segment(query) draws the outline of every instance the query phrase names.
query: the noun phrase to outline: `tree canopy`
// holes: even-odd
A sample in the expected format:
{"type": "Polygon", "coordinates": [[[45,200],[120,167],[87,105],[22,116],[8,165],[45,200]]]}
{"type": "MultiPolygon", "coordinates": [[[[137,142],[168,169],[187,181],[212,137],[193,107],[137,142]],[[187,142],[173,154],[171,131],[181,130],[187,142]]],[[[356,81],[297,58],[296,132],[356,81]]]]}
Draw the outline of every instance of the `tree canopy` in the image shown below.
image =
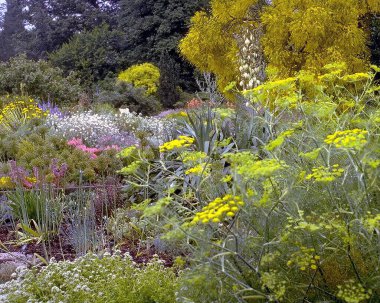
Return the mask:
{"type": "MultiPolygon", "coordinates": [[[[316,72],[321,71],[322,67],[329,63],[339,61],[345,62],[352,71],[360,71],[369,65],[370,51],[368,47],[370,36],[370,21],[373,14],[380,12],[380,2],[375,0],[367,1],[345,0],[291,0],[287,1],[277,0],[270,1],[248,0],[229,1],[225,0],[211,0],[211,9],[199,11],[192,17],[190,30],[180,44],[181,53],[200,70],[212,72],[217,76],[220,89],[232,81],[240,81],[248,71],[248,77],[253,78],[252,69],[254,74],[260,72],[253,67],[247,66],[244,59],[253,56],[260,59],[259,49],[253,51],[247,50],[252,43],[261,47],[264,55],[262,59],[268,63],[268,70],[271,76],[290,76],[304,69],[316,72]],[[254,33],[260,28],[261,37],[254,33]]],[[[378,37],[373,33],[372,38],[378,37]]]]}

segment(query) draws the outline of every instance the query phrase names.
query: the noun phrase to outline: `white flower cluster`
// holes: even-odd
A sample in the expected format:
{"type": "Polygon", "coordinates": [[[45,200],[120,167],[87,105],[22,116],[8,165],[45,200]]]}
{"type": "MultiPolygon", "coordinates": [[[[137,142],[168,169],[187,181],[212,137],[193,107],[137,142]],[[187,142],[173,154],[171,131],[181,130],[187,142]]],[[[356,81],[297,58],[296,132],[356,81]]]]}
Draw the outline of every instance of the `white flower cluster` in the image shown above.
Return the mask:
{"type": "Polygon", "coordinates": [[[149,116],[144,116],[125,110],[121,111],[120,120],[124,128],[128,129],[132,133],[138,138],[144,137],[147,140],[153,145],[156,146],[162,145],[163,143],[167,141],[167,135],[171,130],[174,124],[168,120],[159,117],[149,116]]]}
{"type": "Polygon", "coordinates": [[[240,66],[239,69],[241,76],[240,86],[244,89],[251,89],[260,85],[265,77],[265,70],[266,66],[260,41],[262,34],[262,29],[260,26],[257,28],[247,28],[242,34],[239,40],[240,44],[239,57],[239,62],[240,66]]]}
{"type": "Polygon", "coordinates": [[[48,116],[47,122],[51,129],[51,133],[55,135],[60,135],[69,140],[73,138],[81,138],[83,141],[92,146],[96,146],[98,139],[102,137],[116,135],[120,132],[116,120],[116,116],[111,114],[97,114],[90,111],[86,112],[76,113],[70,116],[59,118],[56,116],[48,116]]]}
{"type": "MultiPolygon", "coordinates": [[[[27,270],[27,269],[17,272],[16,279],[0,285],[0,298],[5,298],[6,302],[50,303],[94,302],[107,302],[114,293],[131,292],[140,288],[136,283],[144,283],[144,277],[148,277],[157,272],[157,283],[166,276],[170,276],[169,280],[174,282],[175,276],[169,269],[165,269],[157,260],[144,266],[138,266],[133,262],[131,257],[128,253],[123,256],[119,251],[114,254],[105,254],[100,257],[94,254],[88,254],[73,261],[69,261],[51,262],[48,266],[44,267],[39,271],[35,269],[27,270]],[[132,289],[123,289],[130,285],[132,289]],[[135,276],[137,281],[132,281],[135,276]]],[[[136,303],[141,302],[137,299],[136,303]]]]}
{"type": "Polygon", "coordinates": [[[136,143],[131,136],[139,140],[143,139],[156,146],[163,144],[167,139],[167,132],[172,129],[172,123],[165,119],[158,117],[147,117],[131,112],[127,109],[122,109],[119,114],[98,114],[90,111],[75,113],[70,116],[61,118],[55,115],[49,115],[47,119],[47,125],[51,128],[50,134],[61,136],[68,140],[75,138],[81,138],[85,144],[95,147],[101,145],[104,140],[116,141],[110,145],[119,143],[122,147],[136,143]]]}

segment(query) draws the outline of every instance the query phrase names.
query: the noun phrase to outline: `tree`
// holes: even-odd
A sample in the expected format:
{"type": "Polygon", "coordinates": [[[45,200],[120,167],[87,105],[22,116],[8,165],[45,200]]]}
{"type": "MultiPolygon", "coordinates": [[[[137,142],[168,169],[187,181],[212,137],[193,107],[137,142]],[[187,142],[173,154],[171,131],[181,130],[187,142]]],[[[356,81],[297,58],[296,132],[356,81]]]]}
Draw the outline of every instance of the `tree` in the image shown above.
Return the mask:
{"type": "Polygon", "coordinates": [[[126,43],[124,47],[124,51],[127,61],[133,64],[145,62],[151,62],[158,64],[163,53],[168,52],[170,56],[181,68],[181,73],[182,85],[187,86],[191,81],[189,75],[192,74],[192,68],[182,60],[177,50],[179,41],[187,31],[190,18],[196,11],[207,4],[207,0],[194,0],[190,1],[184,0],[121,0],[120,3],[121,10],[120,11],[119,24],[120,30],[125,33],[126,43]]]}
{"type": "Polygon", "coordinates": [[[372,18],[371,35],[371,42],[370,46],[371,50],[371,60],[373,64],[380,66],[380,16],[377,16],[372,18]]]}
{"type": "Polygon", "coordinates": [[[351,71],[362,71],[369,64],[369,50],[367,46],[369,35],[368,14],[380,11],[380,1],[376,0],[271,0],[239,0],[235,1],[223,0],[211,0],[211,9],[197,12],[191,20],[191,26],[189,32],[180,44],[181,53],[201,71],[214,73],[217,77],[219,88],[223,89],[229,82],[237,81],[242,88],[250,88],[259,85],[266,77],[265,69],[272,76],[287,77],[295,74],[303,69],[318,73],[324,65],[337,61],[343,61],[350,67],[351,71]]]}
{"type": "MultiPolygon", "coordinates": [[[[185,38],[181,41],[180,46],[181,53],[193,64],[201,71],[214,73],[217,77],[219,88],[222,89],[232,81],[236,81],[241,80],[241,76],[246,74],[250,76],[245,69],[246,52],[244,50],[251,44],[251,40],[257,40],[252,45],[260,47],[260,35],[256,36],[250,34],[252,30],[259,28],[260,24],[259,19],[259,15],[261,11],[268,3],[264,0],[239,0],[235,1],[221,0],[211,0],[211,10],[203,10],[196,13],[191,20],[191,26],[189,31],[185,38]],[[239,67],[245,67],[241,71],[239,67]],[[239,54],[240,50],[244,52],[239,54]],[[250,42],[245,45],[246,41],[250,42]]],[[[248,71],[259,73],[254,71],[257,66],[247,66],[248,71]]],[[[260,63],[261,59],[255,48],[255,55],[259,56],[256,61],[260,63]]]]}
{"type": "Polygon", "coordinates": [[[346,63],[351,72],[363,71],[369,63],[369,50],[367,46],[369,35],[369,29],[366,23],[366,15],[372,12],[380,11],[380,2],[375,0],[364,1],[352,0],[291,0],[285,1],[273,0],[272,5],[267,7],[261,18],[266,30],[263,42],[264,51],[270,67],[277,76],[284,77],[293,75],[302,69],[318,73],[328,63],[339,61],[346,63]]]}
{"type": "Polygon", "coordinates": [[[22,5],[21,0],[6,0],[6,11],[4,15],[2,30],[0,38],[1,45],[0,48],[0,58],[4,61],[16,55],[19,46],[17,42],[25,33],[24,21],[23,16],[22,5]]]}
{"type": "Polygon", "coordinates": [[[60,46],[69,41],[72,36],[77,33],[91,30],[105,23],[109,24],[111,27],[117,25],[116,14],[119,0],[23,0],[17,0],[19,6],[19,11],[23,10],[22,19],[27,26],[27,33],[23,40],[27,42],[15,53],[26,53],[29,57],[37,59],[42,58],[47,58],[49,52],[57,50],[60,46]]]}
{"type": "Polygon", "coordinates": [[[158,66],[161,72],[159,80],[159,85],[157,93],[159,99],[161,104],[166,108],[171,108],[180,100],[180,95],[178,91],[179,77],[179,70],[178,66],[169,54],[170,53],[164,52],[161,57],[158,66]]]}
{"type": "Polygon", "coordinates": [[[67,43],[63,44],[61,48],[51,54],[49,58],[54,65],[63,69],[66,75],[72,71],[76,71],[81,80],[82,84],[88,87],[94,82],[104,79],[110,72],[116,73],[119,68],[124,62],[121,52],[121,42],[123,37],[121,33],[115,30],[110,30],[109,26],[105,24],[90,31],[84,31],[73,36],[67,43]]]}

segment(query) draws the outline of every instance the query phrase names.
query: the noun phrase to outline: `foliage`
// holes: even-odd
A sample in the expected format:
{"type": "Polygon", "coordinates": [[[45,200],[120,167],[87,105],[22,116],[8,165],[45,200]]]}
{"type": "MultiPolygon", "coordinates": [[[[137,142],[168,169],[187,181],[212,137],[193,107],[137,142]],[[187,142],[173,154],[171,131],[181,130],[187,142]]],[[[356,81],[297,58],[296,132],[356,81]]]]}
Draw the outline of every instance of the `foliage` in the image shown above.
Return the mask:
{"type": "Polygon", "coordinates": [[[150,63],[142,63],[144,64],[135,65],[130,67],[126,70],[122,72],[118,75],[118,79],[125,82],[130,83],[135,87],[139,88],[140,87],[146,89],[146,95],[152,95],[157,92],[160,76],[160,72],[158,68],[154,65],[150,63]]]}
{"type": "MultiPolygon", "coordinates": [[[[121,171],[126,178],[128,194],[144,194],[145,200],[136,200],[145,220],[150,220],[151,228],[161,235],[161,241],[185,241],[192,252],[188,257],[194,265],[178,294],[180,302],[225,302],[223,298],[233,297],[229,302],[249,302],[254,299],[278,302],[294,302],[301,297],[308,301],[341,300],[348,302],[377,302],[379,289],[376,253],[378,249],[379,220],[378,216],[379,180],[379,116],[377,86],[373,83],[374,73],[341,74],[334,69],[318,77],[305,77],[307,72],[302,73],[308,84],[287,79],[269,82],[249,93],[251,108],[264,123],[264,128],[257,126],[265,134],[246,150],[239,151],[233,131],[229,140],[224,139],[224,128],[219,129],[215,142],[207,154],[191,139],[184,137],[162,144],[160,158],[146,150],[128,149],[119,154],[129,163],[121,171]],[[209,271],[207,285],[223,285],[212,293],[198,292],[206,267],[209,271]],[[299,86],[307,93],[294,95],[293,90],[299,92],[299,86]]],[[[212,114],[212,125],[221,125],[221,116],[212,114]]],[[[203,123],[207,124],[211,116],[203,115],[203,123]]]]}
{"type": "Polygon", "coordinates": [[[37,239],[37,243],[42,242],[44,251],[44,256],[46,260],[49,260],[51,251],[49,250],[52,239],[59,234],[59,230],[63,219],[64,204],[62,202],[62,196],[58,193],[48,188],[26,191],[19,187],[14,192],[8,193],[7,198],[11,209],[11,213],[15,222],[19,222],[16,227],[19,243],[27,243],[37,239]]]}
{"type": "Polygon", "coordinates": [[[19,142],[17,146],[17,152],[15,158],[18,164],[28,170],[39,169],[39,177],[43,181],[55,183],[59,182],[63,182],[61,185],[72,182],[77,185],[81,177],[83,181],[95,181],[96,179],[111,175],[113,175],[115,170],[118,170],[121,164],[119,160],[115,158],[116,150],[111,148],[98,152],[95,158],[92,154],[77,148],[69,146],[66,140],[58,137],[42,137],[37,134],[32,134],[19,142]],[[54,166],[61,168],[63,164],[66,168],[64,175],[58,178],[54,173],[54,166]]]}
{"type": "Polygon", "coordinates": [[[374,17],[372,18],[371,35],[371,45],[370,45],[372,58],[371,62],[376,65],[380,65],[380,21],[378,17],[374,17]]]}
{"type": "Polygon", "coordinates": [[[77,80],[74,74],[64,77],[61,69],[52,67],[48,62],[42,60],[38,61],[29,60],[23,55],[13,58],[7,62],[2,62],[0,65],[0,94],[6,95],[7,94],[27,94],[35,98],[52,101],[58,104],[70,103],[78,100],[81,89],[77,80]]]}
{"type": "Polygon", "coordinates": [[[64,261],[50,264],[41,270],[25,270],[19,273],[17,279],[4,284],[0,289],[0,294],[7,294],[7,302],[13,303],[32,302],[68,302],[73,303],[78,302],[125,302],[146,303],[150,302],[165,303],[172,303],[175,299],[174,295],[175,275],[171,269],[165,269],[158,260],[143,266],[137,266],[128,255],[122,256],[105,254],[100,258],[93,254],[89,254],[74,261],[64,261]]]}
{"type": "MultiPolygon", "coordinates": [[[[161,58],[166,52],[174,62],[179,65],[179,84],[185,89],[194,89],[194,83],[192,75],[194,69],[178,54],[177,49],[179,41],[185,34],[187,30],[190,17],[199,9],[206,6],[209,0],[196,0],[192,1],[178,0],[160,1],[154,0],[145,1],[141,0],[120,0],[119,23],[119,28],[125,33],[126,41],[124,54],[128,62],[135,64],[143,62],[151,62],[158,65],[161,58]]],[[[170,72],[161,70],[161,72],[170,72]]]]}
{"type": "Polygon", "coordinates": [[[222,90],[232,81],[236,81],[239,74],[239,62],[238,58],[239,48],[238,37],[242,35],[244,28],[249,28],[253,26],[257,26],[257,20],[255,20],[255,13],[251,14],[250,7],[260,10],[266,3],[260,0],[242,0],[230,2],[222,0],[211,0],[211,11],[202,10],[196,13],[191,20],[191,26],[189,31],[185,38],[181,41],[179,46],[182,54],[201,71],[214,73],[217,77],[219,89],[222,90]]]}
{"type": "Polygon", "coordinates": [[[158,88],[157,95],[159,99],[161,104],[166,108],[172,108],[180,100],[179,87],[178,89],[179,79],[179,65],[172,59],[168,53],[166,53],[161,56],[158,66],[160,70],[160,75],[158,88]]]}
{"type": "Polygon", "coordinates": [[[261,18],[266,30],[263,42],[264,51],[269,62],[269,68],[275,70],[279,77],[291,76],[302,69],[319,73],[322,67],[329,63],[342,61],[346,63],[351,72],[363,71],[368,64],[368,54],[367,41],[369,37],[368,26],[363,21],[363,16],[371,12],[378,12],[380,8],[376,1],[366,3],[362,1],[311,1],[307,0],[301,1],[274,1],[266,9],[261,18]]]}
{"type": "Polygon", "coordinates": [[[24,27],[23,20],[22,6],[20,1],[7,0],[6,3],[6,11],[4,15],[2,24],[3,30],[1,31],[0,38],[1,45],[0,46],[0,58],[4,61],[18,54],[18,48],[20,43],[19,39],[25,35],[26,31],[24,27]]]}
{"type": "Polygon", "coordinates": [[[75,71],[80,79],[82,84],[89,86],[94,82],[104,79],[108,73],[115,72],[123,63],[123,59],[120,52],[122,39],[122,33],[110,30],[109,26],[103,25],[90,31],[85,31],[75,35],[66,43],[61,46],[58,50],[50,54],[49,58],[52,63],[63,70],[67,76],[71,71],[75,71]]]}
{"type": "Polygon", "coordinates": [[[33,120],[38,120],[43,118],[47,116],[48,112],[44,111],[38,107],[37,103],[32,99],[23,98],[15,97],[12,101],[5,105],[0,111],[0,123],[1,129],[0,134],[15,132],[23,127],[29,127],[33,124],[33,120]]]}
{"type": "Polygon", "coordinates": [[[44,125],[46,119],[47,111],[41,110],[34,100],[26,97],[10,96],[0,99],[4,104],[0,111],[0,157],[5,160],[9,159],[13,159],[17,151],[17,145],[20,140],[34,132],[35,133],[42,134],[46,133],[47,129],[44,125]]]}
{"type": "Polygon", "coordinates": [[[318,74],[324,65],[339,61],[345,62],[349,68],[349,72],[363,71],[369,64],[369,50],[367,46],[369,38],[369,27],[367,14],[377,12],[379,8],[377,1],[371,1],[368,5],[361,1],[271,1],[241,0],[229,3],[222,0],[212,0],[210,11],[199,11],[192,17],[190,30],[180,44],[181,53],[200,70],[214,73],[217,77],[219,87],[221,91],[232,81],[239,82],[241,87],[254,87],[263,80],[260,69],[264,67],[255,61],[263,59],[261,51],[269,63],[268,72],[269,77],[284,77],[293,76],[301,70],[308,70],[318,74]],[[252,43],[256,46],[251,49],[252,43]]]}
{"type": "Polygon", "coordinates": [[[46,59],[48,53],[58,49],[62,44],[67,43],[75,33],[87,30],[91,30],[104,23],[116,26],[117,20],[111,16],[114,16],[118,7],[117,2],[113,0],[109,1],[99,0],[101,1],[83,0],[77,1],[65,0],[61,1],[51,0],[47,1],[35,0],[8,0],[7,2],[11,9],[5,13],[6,19],[4,26],[10,28],[6,31],[1,33],[0,37],[5,41],[9,42],[11,39],[13,48],[11,53],[6,52],[0,59],[6,60],[10,57],[24,53],[30,58],[37,59],[46,59]],[[28,25],[26,31],[24,24],[28,25]]]}
{"type": "Polygon", "coordinates": [[[95,96],[95,102],[100,103],[104,103],[109,104],[117,108],[126,107],[133,112],[140,113],[144,115],[151,115],[157,112],[161,109],[161,105],[155,96],[151,95],[147,95],[145,88],[135,88],[132,84],[120,81],[115,81],[113,78],[109,84],[110,80],[104,81],[99,91],[95,96]]]}

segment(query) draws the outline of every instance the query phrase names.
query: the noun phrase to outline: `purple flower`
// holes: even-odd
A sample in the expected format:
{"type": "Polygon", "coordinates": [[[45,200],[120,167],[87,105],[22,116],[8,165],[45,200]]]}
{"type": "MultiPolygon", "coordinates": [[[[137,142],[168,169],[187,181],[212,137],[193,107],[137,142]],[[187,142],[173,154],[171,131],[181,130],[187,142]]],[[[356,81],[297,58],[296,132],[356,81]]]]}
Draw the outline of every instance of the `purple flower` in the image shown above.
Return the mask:
{"type": "Polygon", "coordinates": [[[69,166],[65,163],[59,166],[58,163],[58,159],[54,159],[56,158],[52,159],[50,166],[50,169],[53,174],[57,180],[61,179],[66,174],[68,167],[69,166]]]}
{"type": "Polygon", "coordinates": [[[53,104],[49,101],[46,102],[42,101],[43,102],[39,102],[37,106],[42,110],[44,111],[48,111],[50,115],[56,116],[61,119],[65,117],[65,116],[58,107],[58,106],[53,104]]]}
{"type": "Polygon", "coordinates": [[[169,115],[176,114],[182,111],[180,110],[182,109],[172,109],[168,110],[161,112],[157,115],[157,117],[162,118],[164,118],[169,115]]]}
{"type": "Polygon", "coordinates": [[[98,138],[96,146],[99,148],[104,150],[111,146],[117,146],[121,148],[122,148],[138,144],[138,141],[134,136],[127,132],[120,132],[120,133],[109,135],[102,136],[98,138]]]}

